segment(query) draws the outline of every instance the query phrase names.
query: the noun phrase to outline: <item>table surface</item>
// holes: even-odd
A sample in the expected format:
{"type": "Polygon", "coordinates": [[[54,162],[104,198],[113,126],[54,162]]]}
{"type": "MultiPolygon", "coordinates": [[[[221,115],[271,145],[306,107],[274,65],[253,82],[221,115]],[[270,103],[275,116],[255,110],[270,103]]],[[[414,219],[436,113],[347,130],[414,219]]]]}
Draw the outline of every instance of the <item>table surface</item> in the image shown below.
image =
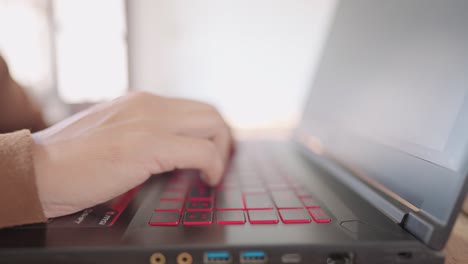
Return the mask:
{"type": "Polygon", "coordinates": [[[453,230],[450,238],[447,244],[445,249],[446,259],[446,264],[464,264],[468,263],[468,216],[462,213],[461,213],[458,218],[453,230]]]}

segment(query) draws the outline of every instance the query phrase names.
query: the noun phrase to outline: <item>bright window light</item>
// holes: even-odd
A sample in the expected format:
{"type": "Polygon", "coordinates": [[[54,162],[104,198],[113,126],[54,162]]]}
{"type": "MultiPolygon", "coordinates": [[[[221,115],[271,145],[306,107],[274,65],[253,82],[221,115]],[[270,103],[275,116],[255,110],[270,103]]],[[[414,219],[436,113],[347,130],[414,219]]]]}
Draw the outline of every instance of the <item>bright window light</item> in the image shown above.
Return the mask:
{"type": "Polygon", "coordinates": [[[125,93],[128,87],[128,73],[125,10],[124,0],[54,0],[54,14],[56,25],[56,51],[58,92],[61,98],[67,103],[73,103],[94,102],[114,98],[125,93]]]}
{"type": "Polygon", "coordinates": [[[15,79],[22,84],[39,95],[48,92],[53,85],[51,67],[50,33],[47,21],[47,0],[41,0],[32,1],[24,0],[18,0],[14,1],[0,0],[0,52],[9,64],[10,72],[15,79]]]}

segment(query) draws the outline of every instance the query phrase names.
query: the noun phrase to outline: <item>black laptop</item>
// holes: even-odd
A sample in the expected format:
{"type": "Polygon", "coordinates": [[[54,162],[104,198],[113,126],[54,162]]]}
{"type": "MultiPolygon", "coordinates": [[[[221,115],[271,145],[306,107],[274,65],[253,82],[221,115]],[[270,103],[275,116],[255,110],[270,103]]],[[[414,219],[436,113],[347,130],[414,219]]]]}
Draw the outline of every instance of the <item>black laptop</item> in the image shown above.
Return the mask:
{"type": "Polygon", "coordinates": [[[383,1],[367,0],[344,0],[337,5],[320,61],[304,110],[303,117],[290,141],[245,141],[239,143],[223,182],[217,188],[209,188],[201,182],[197,171],[176,171],[155,177],[127,193],[108,202],[65,217],[51,219],[48,223],[0,230],[0,263],[129,263],[172,264],[285,264],[422,263],[427,264],[444,263],[442,252],[466,194],[468,159],[468,1],[408,0],[383,1]]]}

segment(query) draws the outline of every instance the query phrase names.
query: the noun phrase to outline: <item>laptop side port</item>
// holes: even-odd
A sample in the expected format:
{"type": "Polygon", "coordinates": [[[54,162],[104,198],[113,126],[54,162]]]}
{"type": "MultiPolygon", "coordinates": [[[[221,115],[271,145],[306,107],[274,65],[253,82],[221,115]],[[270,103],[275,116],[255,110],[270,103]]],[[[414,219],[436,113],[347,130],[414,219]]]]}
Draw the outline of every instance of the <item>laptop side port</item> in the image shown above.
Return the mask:
{"type": "Polygon", "coordinates": [[[206,252],[204,255],[204,264],[228,264],[232,263],[232,257],[230,253],[226,251],[209,251],[211,252],[206,252]]]}
{"type": "Polygon", "coordinates": [[[193,263],[193,259],[192,255],[186,252],[183,252],[179,254],[176,259],[177,264],[191,264],[193,263]]]}
{"type": "Polygon", "coordinates": [[[348,253],[345,252],[341,253],[330,253],[326,261],[327,264],[353,264],[354,262],[354,254],[352,253],[348,253]]]}
{"type": "Polygon", "coordinates": [[[243,264],[263,264],[267,263],[268,259],[268,258],[265,252],[263,251],[257,250],[254,250],[250,251],[242,251],[240,254],[240,263],[243,264]]]}
{"type": "Polygon", "coordinates": [[[301,263],[302,261],[302,256],[300,254],[296,253],[288,253],[281,256],[281,262],[287,264],[301,263]]]}
{"type": "Polygon", "coordinates": [[[158,252],[153,254],[150,257],[150,264],[164,264],[166,263],[166,259],[164,255],[164,254],[158,252]]]}

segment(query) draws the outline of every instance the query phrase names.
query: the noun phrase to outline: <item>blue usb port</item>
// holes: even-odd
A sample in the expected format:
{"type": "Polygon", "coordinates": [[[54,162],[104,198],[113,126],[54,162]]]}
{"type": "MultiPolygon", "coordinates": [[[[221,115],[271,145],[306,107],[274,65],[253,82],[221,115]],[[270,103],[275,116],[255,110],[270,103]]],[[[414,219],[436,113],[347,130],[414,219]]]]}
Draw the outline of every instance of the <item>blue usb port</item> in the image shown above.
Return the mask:
{"type": "Polygon", "coordinates": [[[267,263],[268,258],[267,257],[266,253],[264,251],[256,250],[253,250],[249,251],[242,251],[240,255],[240,262],[243,264],[262,264],[267,263]]]}
{"type": "Polygon", "coordinates": [[[232,257],[230,253],[226,251],[213,251],[209,252],[206,252],[204,255],[204,263],[207,264],[228,264],[232,262],[232,257]]]}

